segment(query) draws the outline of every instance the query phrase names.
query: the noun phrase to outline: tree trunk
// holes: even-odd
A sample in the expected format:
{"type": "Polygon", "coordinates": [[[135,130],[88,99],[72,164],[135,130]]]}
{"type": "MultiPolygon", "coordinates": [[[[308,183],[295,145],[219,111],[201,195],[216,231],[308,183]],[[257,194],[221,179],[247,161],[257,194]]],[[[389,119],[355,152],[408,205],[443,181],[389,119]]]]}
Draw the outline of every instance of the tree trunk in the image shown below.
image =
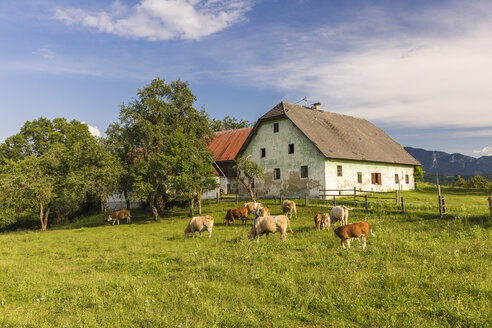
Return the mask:
{"type": "Polygon", "coordinates": [[[129,192],[125,191],[123,192],[126,204],[126,209],[129,210],[130,210],[130,200],[128,196],[128,193],[129,192]]]}
{"type": "Polygon", "coordinates": [[[202,194],[203,188],[200,188],[197,194],[198,202],[198,212],[201,217],[202,214],[202,194]]]}
{"type": "Polygon", "coordinates": [[[101,201],[103,208],[103,215],[106,220],[107,216],[107,198],[104,194],[102,197],[101,195],[101,201]]]}
{"type": "Polygon", "coordinates": [[[252,184],[253,180],[251,179],[249,179],[248,188],[249,193],[252,200],[256,203],[256,198],[253,191],[252,184]]]}
{"type": "Polygon", "coordinates": [[[41,231],[46,231],[47,229],[48,220],[50,211],[50,208],[47,209],[45,213],[44,209],[43,204],[44,203],[40,202],[40,215],[41,231]]]}
{"type": "Polygon", "coordinates": [[[192,193],[189,203],[190,217],[193,217],[194,213],[194,196],[192,193]]]}
{"type": "Polygon", "coordinates": [[[155,196],[152,195],[150,198],[150,203],[154,217],[155,222],[156,221],[159,221],[159,216],[158,209],[157,209],[155,196]]]}

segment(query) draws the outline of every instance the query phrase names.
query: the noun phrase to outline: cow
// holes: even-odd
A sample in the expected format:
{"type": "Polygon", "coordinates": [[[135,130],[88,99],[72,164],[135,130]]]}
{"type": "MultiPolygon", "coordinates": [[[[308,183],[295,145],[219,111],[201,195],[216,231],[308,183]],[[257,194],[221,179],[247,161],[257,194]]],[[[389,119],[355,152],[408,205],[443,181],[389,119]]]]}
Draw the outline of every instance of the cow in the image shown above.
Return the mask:
{"type": "Polygon", "coordinates": [[[285,200],[282,205],[282,211],[284,215],[287,213],[291,214],[290,215],[290,219],[292,219],[292,215],[294,212],[296,220],[297,218],[297,214],[296,205],[294,201],[289,200],[285,200]]]}
{"type": "Polygon", "coordinates": [[[254,212],[254,219],[258,218],[259,217],[269,216],[270,214],[269,209],[266,207],[258,207],[254,212]]]}
{"type": "Polygon", "coordinates": [[[257,237],[257,241],[259,244],[260,235],[267,234],[268,239],[270,233],[274,233],[280,230],[281,234],[280,236],[281,240],[285,240],[287,233],[287,225],[292,233],[293,233],[290,226],[290,222],[287,216],[284,215],[272,216],[259,217],[253,221],[253,225],[248,235],[249,240],[252,241],[257,237]]]}
{"type": "Polygon", "coordinates": [[[243,207],[236,207],[238,208],[233,208],[228,210],[225,217],[224,222],[224,223],[227,227],[229,225],[231,221],[234,223],[236,218],[241,218],[243,224],[247,221],[248,212],[247,208],[243,207]]]}
{"type": "Polygon", "coordinates": [[[345,250],[345,241],[347,244],[348,248],[350,248],[350,243],[351,239],[362,238],[362,246],[364,250],[365,248],[367,238],[369,231],[374,238],[375,236],[369,222],[363,221],[354,223],[338,227],[338,228],[334,229],[334,235],[341,239],[341,245],[345,250]]]}
{"type": "Polygon", "coordinates": [[[353,210],[353,208],[346,208],[348,207],[341,205],[343,206],[337,206],[333,207],[330,213],[330,216],[331,224],[335,224],[339,220],[341,225],[345,225],[348,224],[348,220],[349,210],[353,210]]]}
{"type": "Polygon", "coordinates": [[[108,222],[112,221],[112,225],[114,225],[116,221],[119,226],[119,220],[122,219],[126,218],[127,219],[127,223],[130,223],[131,221],[130,210],[124,209],[122,210],[116,211],[109,215],[108,216],[107,220],[108,222]]]}
{"type": "Polygon", "coordinates": [[[209,238],[211,238],[214,221],[213,217],[209,216],[200,216],[198,217],[192,217],[189,222],[185,230],[184,229],[185,237],[186,237],[190,235],[194,237],[195,237],[195,232],[198,231],[201,238],[201,232],[207,230],[209,233],[209,238]]]}
{"type": "Polygon", "coordinates": [[[254,202],[249,202],[244,204],[243,203],[243,207],[247,208],[248,212],[247,216],[249,219],[249,215],[252,213],[254,214],[256,209],[257,209],[264,206],[260,203],[254,202]]]}
{"type": "Polygon", "coordinates": [[[326,228],[327,232],[329,228],[331,223],[330,219],[330,215],[327,213],[319,214],[321,213],[319,213],[314,216],[314,221],[316,228],[317,231],[319,231],[326,228]]]}

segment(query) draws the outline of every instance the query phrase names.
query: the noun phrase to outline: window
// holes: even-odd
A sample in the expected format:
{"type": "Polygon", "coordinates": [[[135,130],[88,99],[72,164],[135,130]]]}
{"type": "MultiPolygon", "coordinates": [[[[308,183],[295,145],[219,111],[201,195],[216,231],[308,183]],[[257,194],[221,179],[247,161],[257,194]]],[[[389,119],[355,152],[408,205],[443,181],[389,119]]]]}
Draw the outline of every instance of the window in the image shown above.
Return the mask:
{"type": "Polygon", "coordinates": [[[294,144],[289,144],[288,147],[288,154],[293,154],[294,152],[294,144]]]}
{"type": "Polygon", "coordinates": [[[372,184],[380,185],[382,184],[381,177],[381,173],[372,173],[371,176],[372,184]]]}
{"type": "Polygon", "coordinates": [[[337,165],[337,176],[340,177],[342,176],[342,167],[341,165],[337,165]]]}
{"type": "Polygon", "coordinates": [[[280,178],[280,168],[274,168],[273,172],[274,180],[279,180],[280,178]]]}
{"type": "Polygon", "coordinates": [[[362,184],[362,172],[357,172],[357,180],[359,184],[362,184]]]}
{"type": "Polygon", "coordinates": [[[261,157],[264,158],[266,157],[266,149],[265,148],[261,148],[261,157]]]}
{"type": "Polygon", "coordinates": [[[395,174],[395,184],[399,184],[399,175],[397,174],[395,174]]]}
{"type": "Polygon", "coordinates": [[[409,176],[407,173],[405,176],[405,180],[406,184],[409,184],[409,176]]]}
{"type": "Polygon", "coordinates": [[[301,178],[307,178],[308,176],[308,166],[301,166],[301,178]]]}
{"type": "Polygon", "coordinates": [[[279,131],[279,123],[274,123],[273,126],[273,131],[274,133],[278,133],[279,131]]]}

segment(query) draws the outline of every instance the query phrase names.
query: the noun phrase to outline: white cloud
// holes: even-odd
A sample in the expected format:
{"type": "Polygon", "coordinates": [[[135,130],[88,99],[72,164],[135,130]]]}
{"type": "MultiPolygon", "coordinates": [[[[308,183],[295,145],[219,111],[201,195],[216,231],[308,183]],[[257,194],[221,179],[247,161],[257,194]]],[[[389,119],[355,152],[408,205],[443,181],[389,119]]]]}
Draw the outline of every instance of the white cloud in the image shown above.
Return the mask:
{"type": "Polygon", "coordinates": [[[250,0],[141,0],[139,4],[129,8],[117,0],[113,3],[108,11],[91,12],[78,8],[56,9],[55,18],[64,22],[68,25],[76,24],[95,29],[102,32],[128,37],[143,38],[150,40],[187,39],[198,39],[218,32],[236,23],[245,19],[244,14],[250,10],[250,0]]]}
{"type": "Polygon", "coordinates": [[[40,49],[33,51],[33,54],[38,55],[44,58],[44,59],[48,59],[50,60],[54,58],[55,56],[52,46],[48,45],[46,45],[40,49]]]}
{"type": "Polygon", "coordinates": [[[492,147],[488,146],[487,146],[479,150],[473,150],[473,153],[477,155],[492,156],[492,147]]]}
{"type": "Polygon", "coordinates": [[[285,29],[274,36],[283,42],[274,42],[268,49],[273,55],[267,60],[254,55],[254,51],[243,57],[245,61],[236,63],[232,60],[238,79],[246,78],[255,84],[278,89],[295,99],[300,99],[306,94],[310,100],[321,101],[323,109],[359,116],[378,122],[393,123],[416,127],[440,126],[445,127],[492,127],[492,95],[490,88],[492,81],[492,5],[478,1],[464,4],[457,2],[447,7],[415,13],[401,17],[375,9],[364,13],[345,24],[333,27],[319,27],[315,30],[300,31],[285,29]]]}
{"type": "Polygon", "coordinates": [[[97,137],[101,137],[101,133],[99,129],[97,127],[93,126],[90,125],[85,122],[82,122],[82,123],[87,125],[88,127],[89,132],[94,136],[97,137]]]}

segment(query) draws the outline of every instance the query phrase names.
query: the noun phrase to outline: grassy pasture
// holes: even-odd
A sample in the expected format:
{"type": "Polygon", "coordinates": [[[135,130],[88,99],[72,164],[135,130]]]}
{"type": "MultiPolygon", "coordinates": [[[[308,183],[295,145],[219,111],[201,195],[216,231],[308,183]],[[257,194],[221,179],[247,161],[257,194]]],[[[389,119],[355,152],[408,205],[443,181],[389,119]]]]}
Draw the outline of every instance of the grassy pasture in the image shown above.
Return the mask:
{"type": "MultiPolygon", "coordinates": [[[[492,325],[492,226],[486,203],[486,194],[449,196],[448,204],[454,212],[443,219],[437,218],[437,198],[432,189],[404,194],[409,203],[428,202],[430,207],[409,207],[407,214],[400,214],[393,204],[373,204],[368,214],[359,207],[350,213],[349,222],[369,220],[377,237],[369,237],[366,250],[362,251],[360,242],[353,242],[350,251],[343,250],[332,232],[314,230],[313,215],[318,212],[327,212],[332,207],[324,203],[311,201],[308,208],[298,205],[299,219],[290,221],[296,235],[288,234],[286,242],[280,242],[278,233],[262,239],[259,244],[247,241],[250,224],[225,227],[222,222],[225,211],[235,203],[205,204],[203,213],[214,215],[215,224],[212,238],[183,238],[183,231],[188,221],[185,217],[186,210],[175,210],[166,214],[159,223],[151,222],[151,213],[135,212],[134,223],[110,226],[103,222],[101,215],[88,216],[68,225],[54,227],[48,232],[13,232],[0,234],[0,327],[361,327],[486,327],[492,325]]],[[[273,213],[281,212],[277,200],[265,201],[273,213]]]]}

